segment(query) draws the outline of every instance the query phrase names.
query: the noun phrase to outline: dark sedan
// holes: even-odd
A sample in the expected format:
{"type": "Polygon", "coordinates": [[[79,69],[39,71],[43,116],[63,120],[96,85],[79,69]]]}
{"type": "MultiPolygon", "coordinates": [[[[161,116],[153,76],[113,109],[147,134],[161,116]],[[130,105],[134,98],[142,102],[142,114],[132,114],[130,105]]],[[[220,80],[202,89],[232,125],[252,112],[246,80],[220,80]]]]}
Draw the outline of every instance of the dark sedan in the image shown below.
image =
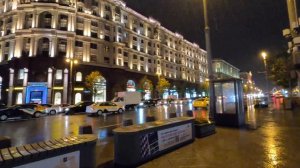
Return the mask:
{"type": "Polygon", "coordinates": [[[36,118],[40,116],[40,112],[38,112],[31,108],[27,107],[27,105],[16,105],[11,107],[3,109],[0,110],[0,119],[1,121],[5,121],[10,118],[27,118],[36,117],[36,118]]]}
{"type": "Polygon", "coordinates": [[[1,103],[0,104],[0,109],[4,109],[7,108],[5,104],[1,103]]]}
{"type": "Polygon", "coordinates": [[[78,113],[84,112],[86,111],[86,107],[91,105],[95,102],[89,101],[84,101],[80,102],[74,105],[69,106],[64,109],[64,111],[66,115],[78,113]]]}
{"type": "Polygon", "coordinates": [[[149,100],[145,100],[142,102],[137,106],[138,108],[149,107],[155,107],[158,101],[153,99],[149,100]]]}

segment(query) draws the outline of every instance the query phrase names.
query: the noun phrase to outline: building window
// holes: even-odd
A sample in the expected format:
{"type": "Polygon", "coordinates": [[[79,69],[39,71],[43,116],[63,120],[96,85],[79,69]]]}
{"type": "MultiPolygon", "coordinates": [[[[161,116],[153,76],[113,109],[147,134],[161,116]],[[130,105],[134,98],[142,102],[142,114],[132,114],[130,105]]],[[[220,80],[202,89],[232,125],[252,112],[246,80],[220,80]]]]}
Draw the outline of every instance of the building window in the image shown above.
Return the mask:
{"type": "Polygon", "coordinates": [[[107,46],[105,46],[104,49],[105,52],[109,52],[109,47],[107,46]]]}
{"type": "Polygon", "coordinates": [[[91,55],[90,58],[90,62],[92,62],[96,63],[97,61],[97,56],[95,55],[91,55]]]}
{"type": "Polygon", "coordinates": [[[76,47],[83,47],[83,42],[79,41],[76,41],[75,44],[76,47]]]}
{"type": "Polygon", "coordinates": [[[24,69],[20,69],[18,73],[18,79],[23,80],[24,78],[24,69]]]}
{"type": "Polygon", "coordinates": [[[90,43],[90,48],[95,49],[97,49],[97,44],[93,43],[90,43]]]}
{"type": "Polygon", "coordinates": [[[104,25],[104,29],[108,31],[110,31],[110,26],[108,25],[104,25]]]}
{"type": "Polygon", "coordinates": [[[54,103],[55,105],[60,104],[61,104],[62,100],[62,97],[60,92],[56,92],[54,96],[54,103]]]}
{"type": "Polygon", "coordinates": [[[23,94],[22,93],[18,93],[16,99],[16,104],[22,104],[23,102],[23,94]]]}
{"type": "Polygon", "coordinates": [[[110,61],[109,57],[104,57],[104,63],[110,64],[109,63],[110,61]]]}
{"type": "Polygon", "coordinates": [[[63,71],[61,70],[56,70],[56,72],[55,76],[56,80],[62,80],[62,75],[63,77],[62,73],[63,75],[63,71]]]}
{"type": "Polygon", "coordinates": [[[76,75],[76,80],[77,82],[81,82],[82,80],[82,73],[81,72],[77,72],[76,75]]]}
{"type": "Polygon", "coordinates": [[[80,102],[82,98],[82,94],[80,93],[76,93],[75,96],[75,104],[80,102]]]}

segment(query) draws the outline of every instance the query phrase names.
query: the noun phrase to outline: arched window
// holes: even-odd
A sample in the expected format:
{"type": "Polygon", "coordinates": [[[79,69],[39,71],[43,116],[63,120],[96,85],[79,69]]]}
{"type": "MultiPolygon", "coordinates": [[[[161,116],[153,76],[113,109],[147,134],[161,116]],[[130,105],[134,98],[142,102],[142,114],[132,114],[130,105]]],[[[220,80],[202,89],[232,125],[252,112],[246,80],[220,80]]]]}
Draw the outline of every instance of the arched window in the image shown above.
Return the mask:
{"type": "Polygon", "coordinates": [[[1,76],[0,77],[0,101],[2,98],[2,82],[3,80],[1,76]]]}
{"type": "Polygon", "coordinates": [[[49,12],[45,11],[46,12],[42,12],[39,16],[39,22],[38,27],[41,28],[51,28],[52,16],[53,15],[49,12]]]}
{"type": "Polygon", "coordinates": [[[16,104],[22,104],[23,102],[23,94],[22,93],[18,93],[16,99],[16,104]]]}
{"type": "Polygon", "coordinates": [[[82,80],[82,73],[81,72],[77,72],[76,75],[76,80],[77,82],[81,82],[82,80]]]}
{"type": "Polygon", "coordinates": [[[54,96],[54,104],[56,105],[57,104],[61,104],[62,97],[60,92],[56,92],[54,96]]]}
{"type": "Polygon", "coordinates": [[[75,96],[75,104],[81,101],[82,97],[82,94],[80,93],[76,93],[75,96]]]}

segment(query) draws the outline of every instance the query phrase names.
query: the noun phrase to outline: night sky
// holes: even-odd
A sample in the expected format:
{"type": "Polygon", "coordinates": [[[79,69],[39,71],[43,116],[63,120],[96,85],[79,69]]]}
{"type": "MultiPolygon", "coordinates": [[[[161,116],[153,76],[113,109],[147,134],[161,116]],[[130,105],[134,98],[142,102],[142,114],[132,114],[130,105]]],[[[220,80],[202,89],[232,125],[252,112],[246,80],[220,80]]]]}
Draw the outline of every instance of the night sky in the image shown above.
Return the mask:
{"type": "MultiPolygon", "coordinates": [[[[286,0],[208,0],[208,5],[209,21],[211,30],[212,52],[213,58],[221,58],[234,65],[242,71],[252,71],[256,84],[263,89],[265,85],[264,74],[256,73],[264,70],[264,66],[259,54],[261,50],[265,50],[271,55],[287,50],[287,43],[282,34],[282,30],[288,27],[288,17],[287,13],[286,0]]],[[[180,33],[189,41],[198,43],[201,48],[205,49],[203,10],[202,0],[124,0],[129,7],[137,11],[145,16],[150,16],[159,21],[161,25],[174,32],[180,33]]]]}

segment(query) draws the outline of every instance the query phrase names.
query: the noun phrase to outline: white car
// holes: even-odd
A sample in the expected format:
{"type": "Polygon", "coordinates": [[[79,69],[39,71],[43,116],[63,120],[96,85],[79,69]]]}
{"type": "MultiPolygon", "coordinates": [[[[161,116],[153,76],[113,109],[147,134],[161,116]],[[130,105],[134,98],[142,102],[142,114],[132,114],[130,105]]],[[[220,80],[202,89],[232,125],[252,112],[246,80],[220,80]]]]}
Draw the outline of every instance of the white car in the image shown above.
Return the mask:
{"type": "Polygon", "coordinates": [[[124,107],[116,104],[112,102],[101,102],[99,103],[95,103],[91,105],[86,107],[86,113],[89,114],[95,114],[99,116],[106,113],[113,113],[111,112],[123,113],[124,111],[124,107]]]}
{"type": "Polygon", "coordinates": [[[49,115],[55,115],[55,114],[63,112],[63,107],[60,105],[43,104],[42,106],[46,107],[45,108],[45,113],[47,113],[49,115]]]}

